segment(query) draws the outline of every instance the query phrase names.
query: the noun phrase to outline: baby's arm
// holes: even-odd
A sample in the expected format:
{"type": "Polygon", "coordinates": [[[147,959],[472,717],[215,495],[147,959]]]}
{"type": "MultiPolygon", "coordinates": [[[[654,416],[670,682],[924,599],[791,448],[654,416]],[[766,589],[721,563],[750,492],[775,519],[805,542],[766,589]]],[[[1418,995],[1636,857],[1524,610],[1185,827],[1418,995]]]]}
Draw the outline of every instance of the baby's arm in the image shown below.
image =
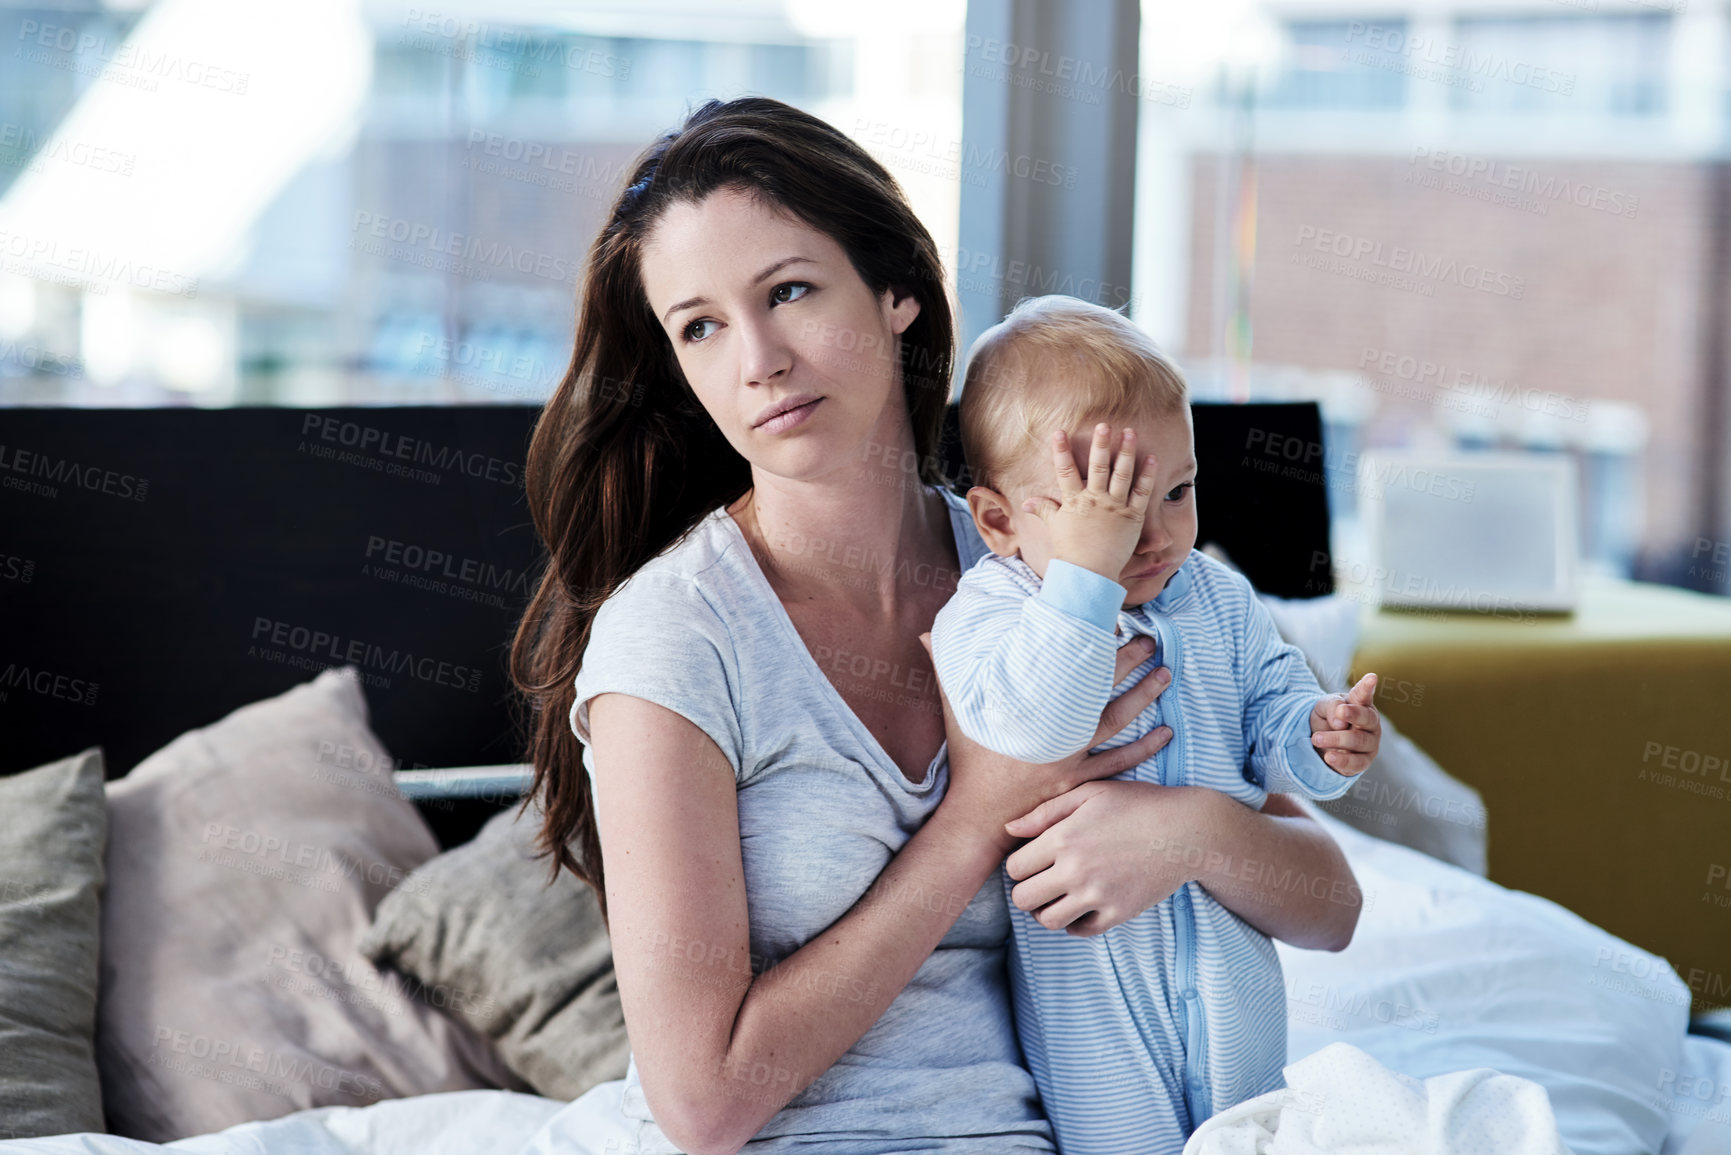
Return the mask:
{"type": "Polygon", "coordinates": [[[1154,484],[1154,458],[1147,457],[1139,474],[1135,468],[1135,431],[1126,429],[1115,456],[1110,446],[1110,426],[1103,421],[1095,426],[1085,479],[1078,470],[1066,431],[1053,429],[1050,447],[1053,475],[1060,497],[1027,498],[1023,507],[1047,525],[1053,550],[1038,594],[1030,597],[1004,566],[987,559],[964,575],[953,598],[938,614],[931,633],[934,666],[962,731],[975,741],[1003,755],[1034,764],[1056,761],[1088,748],[1113,687],[1118,643],[1115,621],[1128,590],[1108,575],[1119,574],[1134,549],[1154,484]]]}
{"type": "MultiPolygon", "coordinates": [[[[1340,695],[1327,696],[1307,666],[1300,651],[1280,638],[1270,614],[1246,581],[1233,574],[1242,589],[1246,607],[1242,624],[1244,645],[1240,675],[1244,698],[1245,732],[1252,746],[1249,763],[1257,784],[1271,793],[1296,793],[1319,801],[1341,797],[1352,787],[1356,771],[1344,772],[1331,766],[1313,740],[1312,713],[1340,701],[1340,695]]],[[[1374,739],[1369,752],[1374,756],[1374,739]]]]}
{"type": "Polygon", "coordinates": [[[931,631],[934,666],[957,721],[970,738],[1003,755],[1033,763],[1056,762],[1090,746],[1113,687],[1118,644],[1115,626],[1126,588],[1108,578],[1060,560],[1050,562],[1040,592],[1030,597],[1000,563],[987,559],[964,574],[952,599],[938,612],[931,631]]]}

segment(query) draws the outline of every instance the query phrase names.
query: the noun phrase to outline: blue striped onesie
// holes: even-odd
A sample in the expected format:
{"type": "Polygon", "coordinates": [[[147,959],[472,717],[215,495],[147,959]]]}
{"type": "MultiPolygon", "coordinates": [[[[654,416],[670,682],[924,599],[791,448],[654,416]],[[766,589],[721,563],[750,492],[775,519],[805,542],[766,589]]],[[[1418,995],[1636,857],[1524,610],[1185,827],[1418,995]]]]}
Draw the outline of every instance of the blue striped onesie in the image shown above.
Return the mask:
{"type": "MultiPolygon", "coordinates": [[[[1309,714],[1323,692],[1295,647],[1285,644],[1246,578],[1194,549],[1157,598],[1123,610],[1124,586],[1084,568],[1054,559],[1044,581],[1019,557],[985,556],[965,573],[932,627],[933,662],[958,723],[971,738],[1003,754],[1036,763],[1057,761],[1089,745],[1109,697],[1159,664],[1171,669],[1173,683],[1129,726],[1092,749],[1121,747],[1164,723],[1174,731],[1168,746],[1118,778],[1160,784],[1210,787],[1259,810],[1271,791],[1327,799],[1345,794],[1354,780],[1329,768],[1310,742],[1309,714]],[[1117,647],[1143,635],[1156,639],[1156,652],[1116,688],[1113,683],[1117,647]]],[[[1067,1155],[1119,1152],[1178,1155],[1191,1131],[1217,1111],[1281,1086],[1286,1054],[1286,1008],[1280,964],[1270,941],[1192,881],[1149,910],[1095,937],[1050,930],[1012,903],[1009,966],[1018,1036],[1061,1150],[1067,1155]]],[[[1239,877],[1260,878],[1266,865],[1247,860],[1233,868],[1239,877]]],[[[1150,854],[1183,854],[1183,848],[1150,847],[1150,854]]],[[[1000,870],[1006,896],[1016,880],[1000,870]]]]}

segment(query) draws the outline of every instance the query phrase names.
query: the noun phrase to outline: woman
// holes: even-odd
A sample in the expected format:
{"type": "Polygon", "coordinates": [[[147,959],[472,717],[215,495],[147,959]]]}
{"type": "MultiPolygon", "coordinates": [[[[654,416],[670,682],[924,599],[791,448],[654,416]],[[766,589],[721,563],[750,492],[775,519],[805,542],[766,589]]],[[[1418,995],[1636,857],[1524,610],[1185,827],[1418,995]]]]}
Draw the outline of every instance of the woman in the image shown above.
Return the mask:
{"type": "MultiPolygon", "coordinates": [[[[1003,966],[1008,911],[994,872],[1016,845],[1005,824],[1038,808],[1014,872],[1059,881],[1087,913],[1070,930],[1095,934],[1163,899],[1185,881],[1228,882],[1191,865],[1243,856],[1350,883],[1346,861],[1316,825],[1282,802],[1259,814],[1216,794],[1104,780],[1149,756],[1171,736],[1160,729],[1131,746],[1044,766],[1015,763],[972,744],[949,720],[922,639],[960,572],[985,553],[963,501],[937,486],[937,443],[953,358],[953,332],[936,248],[886,171],[830,125],[773,100],[708,102],[645,152],[590,253],[572,366],[537,426],[526,470],[531,507],[552,561],[513,646],[513,677],[537,702],[532,753],[548,851],[597,889],[607,914],[632,1054],[622,1105],[643,1151],[890,1151],[994,1152],[1054,1150],[1011,1026],[1003,966]]],[[[1262,895],[1234,880],[1219,899],[1265,933],[1302,945],[1343,947],[1357,910],[1299,893],[1262,895]]],[[[1103,713],[1098,739],[1116,733],[1164,688],[1165,671],[1141,680],[1103,713]]],[[[1118,659],[1122,679],[1150,652],[1128,645],[1118,659]]]]}

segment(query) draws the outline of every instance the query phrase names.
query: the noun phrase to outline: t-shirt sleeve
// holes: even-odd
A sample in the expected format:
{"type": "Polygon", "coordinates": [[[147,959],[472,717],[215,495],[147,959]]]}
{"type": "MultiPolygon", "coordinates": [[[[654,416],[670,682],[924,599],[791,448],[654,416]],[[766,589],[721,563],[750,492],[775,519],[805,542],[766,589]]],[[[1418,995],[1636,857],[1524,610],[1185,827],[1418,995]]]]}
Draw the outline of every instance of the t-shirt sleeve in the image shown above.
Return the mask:
{"type": "Polygon", "coordinates": [[[575,697],[570,712],[571,729],[587,748],[590,738],[588,709],[591,699],[602,693],[622,693],[653,702],[688,719],[713,740],[734,769],[736,781],[743,775],[744,746],[737,702],[738,672],[730,632],[695,580],[682,575],[653,571],[636,573],[598,609],[575,683],[575,697]]]}

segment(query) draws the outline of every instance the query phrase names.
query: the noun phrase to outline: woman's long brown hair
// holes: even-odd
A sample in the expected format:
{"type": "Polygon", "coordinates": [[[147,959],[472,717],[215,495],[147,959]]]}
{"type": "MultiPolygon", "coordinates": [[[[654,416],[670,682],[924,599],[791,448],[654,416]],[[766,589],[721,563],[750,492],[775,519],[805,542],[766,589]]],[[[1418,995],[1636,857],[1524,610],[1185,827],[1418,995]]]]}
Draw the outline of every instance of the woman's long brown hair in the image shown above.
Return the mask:
{"type": "Polygon", "coordinates": [[[900,337],[901,371],[922,481],[941,485],[938,449],[954,354],[954,330],[939,253],[892,176],[853,141],[824,121],[776,100],[755,97],[705,103],[641,154],[588,255],[579,301],[573,361],[536,423],[525,464],[528,507],[548,554],[548,565],[511,643],[510,678],[529,705],[527,757],[535,770],[530,794],[545,815],[537,849],[594,887],[606,918],[603,865],[590,786],[568,717],[595,611],[627,578],[690,531],[704,516],[750,488],[749,463],[728,443],[690,388],[647,301],[640,273],[641,245],[663,211],[676,202],[698,202],[720,188],[737,188],[760,197],[837,240],[874,295],[889,289],[916,297],[921,311],[900,337]]]}

